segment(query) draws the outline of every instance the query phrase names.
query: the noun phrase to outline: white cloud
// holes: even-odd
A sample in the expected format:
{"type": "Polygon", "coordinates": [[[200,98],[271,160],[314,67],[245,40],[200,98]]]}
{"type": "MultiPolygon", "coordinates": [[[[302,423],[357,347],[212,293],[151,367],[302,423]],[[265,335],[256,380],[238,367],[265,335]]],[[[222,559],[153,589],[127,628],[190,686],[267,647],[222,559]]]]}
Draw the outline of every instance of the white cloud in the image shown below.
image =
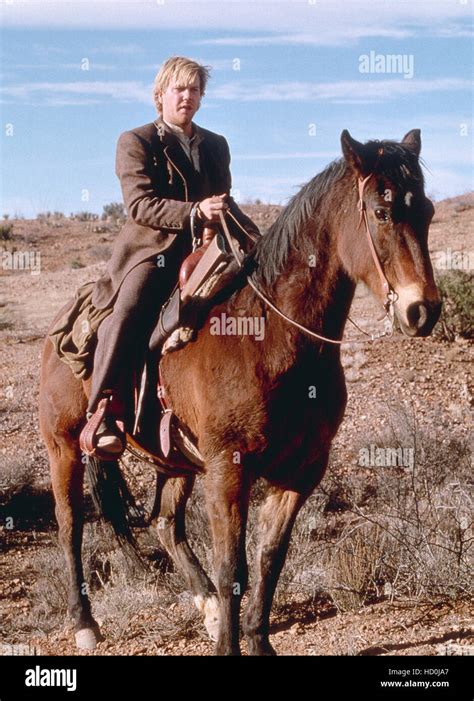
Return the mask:
{"type": "MultiPolygon", "coordinates": [[[[75,63],[69,63],[29,64],[12,64],[7,67],[12,70],[70,70],[81,71],[82,74],[86,72],[81,67],[81,63],[79,61],[75,63]]],[[[90,66],[89,70],[97,70],[104,71],[115,70],[120,67],[111,64],[97,63],[94,61],[89,61],[90,66]]]]}
{"type": "Polygon", "coordinates": [[[472,29],[462,27],[454,25],[455,26],[443,27],[439,27],[433,35],[440,38],[472,38],[474,35],[474,33],[472,29]]]}
{"type": "MultiPolygon", "coordinates": [[[[299,102],[318,101],[338,104],[345,103],[380,103],[408,96],[442,92],[471,90],[471,84],[469,80],[455,78],[445,78],[437,80],[373,79],[373,76],[364,80],[323,83],[296,82],[262,83],[257,81],[225,83],[218,87],[210,88],[207,94],[207,100],[256,101],[299,102]]],[[[151,86],[137,81],[78,81],[76,82],[31,82],[0,87],[0,96],[23,103],[38,104],[95,104],[106,101],[151,103],[151,86]]]]}
{"type": "MultiPolygon", "coordinates": [[[[250,35],[225,36],[198,40],[193,43],[200,45],[247,47],[283,46],[287,45],[314,46],[346,46],[362,40],[373,38],[399,40],[414,38],[421,34],[422,27],[411,26],[406,27],[369,25],[371,24],[345,26],[336,23],[325,26],[323,31],[311,33],[306,32],[286,33],[271,33],[254,36],[250,35]]],[[[474,34],[472,30],[461,25],[441,26],[435,25],[428,31],[423,31],[423,35],[427,37],[451,39],[456,38],[472,38],[474,34]]]]}
{"type": "Polygon", "coordinates": [[[0,95],[23,103],[55,105],[74,105],[95,104],[112,100],[119,102],[139,102],[151,105],[151,86],[147,87],[142,83],[131,81],[79,81],[77,82],[49,82],[27,83],[11,86],[0,87],[0,95]]]}
{"type": "MultiPolygon", "coordinates": [[[[144,53],[144,48],[141,44],[129,42],[119,43],[109,40],[103,40],[101,44],[97,46],[93,46],[87,50],[88,54],[134,55],[144,53]]],[[[49,43],[49,44],[35,42],[32,46],[33,51],[37,56],[45,57],[63,55],[68,53],[67,48],[49,43]]],[[[75,4],[78,11],[80,6],[80,0],[69,0],[68,4],[71,9],[75,4]]],[[[4,20],[8,20],[8,13],[5,8],[1,16],[4,20]]],[[[46,2],[44,4],[46,12],[51,3],[46,2]]],[[[26,7],[24,17],[28,16],[26,7]]],[[[21,0],[15,0],[15,3],[21,3],[21,0]]],[[[60,14],[60,8],[58,10],[60,14]]]]}
{"type": "Polygon", "coordinates": [[[89,53],[100,53],[105,54],[134,56],[138,54],[142,54],[144,52],[144,48],[141,44],[135,43],[127,43],[119,44],[109,41],[105,41],[99,46],[89,49],[89,53]]]}
{"type": "MultiPolygon", "coordinates": [[[[42,57],[48,57],[52,55],[55,56],[67,54],[67,50],[65,48],[56,46],[49,44],[48,45],[35,43],[32,45],[32,49],[35,55],[42,57]]],[[[5,19],[6,15],[2,15],[0,14],[1,19],[5,19]]]]}
{"type": "MultiPolygon", "coordinates": [[[[200,56],[191,56],[189,57],[201,64],[211,66],[213,72],[216,71],[235,70],[233,67],[233,59],[213,59],[200,56]]],[[[162,64],[159,60],[155,63],[131,65],[127,67],[130,69],[137,70],[145,70],[156,74],[162,64]]],[[[250,62],[247,60],[241,60],[241,66],[248,64],[250,62]]]]}
{"type": "Polygon", "coordinates": [[[360,39],[375,38],[389,38],[399,40],[414,37],[416,33],[412,30],[398,29],[394,28],[390,29],[379,27],[355,27],[339,28],[335,26],[323,32],[311,34],[305,33],[283,34],[271,34],[256,36],[243,35],[212,38],[198,40],[194,43],[199,45],[242,46],[261,47],[275,45],[295,45],[328,46],[346,45],[350,43],[354,43],[360,39]]]}
{"type": "Polygon", "coordinates": [[[448,31],[448,36],[458,36],[457,32],[467,31],[461,24],[463,20],[470,21],[471,9],[468,3],[445,0],[418,0],[412,2],[368,0],[317,0],[313,3],[305,0],[203,0],[61,0],[3,0],[1,15],[2,25],[9,27],[45,27],[49,29],[64,27],[135,29],[169,29],[218,30],[230,32],[279,32],[285,35],[312,35],[317,38],[328,36],[336,43],[352,38],[372,36],[398,37],[407,33],[426,33],[426,26],[434,33],[448,31]]]}
{"type": "Polygon", "coordinates": [[[454,78],[445,78],[434,80],[381,79],[371,76],[364,80],[350,81],[338,81],[329,83],[283,82],[278,83],[240,82],[225,83],[219,87],[210,89],[208,94],[210,98],[219,100],[248,101],[324,101],[336,103],[380,103],[406,96],[449,91],[469,91],[473,88],[469,80],[454,78]]]}

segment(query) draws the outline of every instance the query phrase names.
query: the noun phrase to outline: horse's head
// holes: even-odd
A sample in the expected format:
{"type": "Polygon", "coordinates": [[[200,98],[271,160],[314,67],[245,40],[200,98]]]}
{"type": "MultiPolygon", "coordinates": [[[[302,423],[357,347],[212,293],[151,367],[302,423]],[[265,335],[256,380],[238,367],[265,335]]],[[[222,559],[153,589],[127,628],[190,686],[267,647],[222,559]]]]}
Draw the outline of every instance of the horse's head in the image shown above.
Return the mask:
{"type": "Polygon", "coordinates": [[[434,212],[433,203],[425,196],[423,176],[419,161],[421,146],[420,131],[415,129],[407,133],[400,143],[389,141],[373,141],[363,144],[353,139],[346,129],[341,134],[342,151],[347,165],[354,178],[354,185],[359,200],[358,184],[366,179],[361,195],[366,216],[357,212],[356,227],[351,226],[346,229],[339,246],[340,256],[345,268],[354,279],[363,281],[378,299],[385,302],[387,291],[384,287],[384,277],[395,294],[395,313],[403,332],[409,336],[428,336],[439,317],[441,305],[438,291],[435,284],[427,244],[429,225],[434,212]],[[376,252],[371,252],[369,239],[365,232],[368,227],[376,252]],[[381,270],[377,268],[375,257],[379,259],[381,270]]]}

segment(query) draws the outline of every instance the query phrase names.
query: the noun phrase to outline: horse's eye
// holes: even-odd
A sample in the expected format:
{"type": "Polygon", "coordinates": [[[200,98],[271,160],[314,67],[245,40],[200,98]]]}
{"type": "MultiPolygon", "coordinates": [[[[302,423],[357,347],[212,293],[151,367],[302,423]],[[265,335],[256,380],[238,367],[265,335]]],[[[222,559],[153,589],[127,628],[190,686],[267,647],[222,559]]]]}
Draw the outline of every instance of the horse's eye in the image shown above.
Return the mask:
{"type": "Polygon", "coordinates": [[[376,210],[375,208],[375,215],[378,220],[383,222],[387,222],[390,218],[390,213],[388,209],[381,208],[377,208],[376,210]]]}

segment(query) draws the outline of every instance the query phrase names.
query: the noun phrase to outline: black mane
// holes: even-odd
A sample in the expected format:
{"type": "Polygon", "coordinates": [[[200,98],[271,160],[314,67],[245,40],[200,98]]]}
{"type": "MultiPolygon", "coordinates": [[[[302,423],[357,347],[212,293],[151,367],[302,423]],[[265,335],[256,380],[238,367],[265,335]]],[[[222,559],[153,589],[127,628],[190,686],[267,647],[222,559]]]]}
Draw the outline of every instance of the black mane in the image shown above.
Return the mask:
{"type": "MultiPolygon", "coordinates": [[[[317,213],[322,200],[334,184],[349,174],[349,167],[342,157],[330,163],[321,173],[315,176],[294,195],[275,221],[256,245],[252,255],[257,267],[253,277],[259,282],[271,286],[280,275],[288,259],[290,251],[297,248],[308,255],[315,253],[314,241],[304,235],[304,229],[317,213]]],[[[380,141],[374,140],[366,143],[364,147],[365,162],[369,171],[376,175],[382,175],[393,183],[398,191],[404,192],[410,188],[423,187],[424,183],[423,175],[417,157],[405,147],[393,141],[380,141]],[[383,156],[378,152],[383,146],[383,156]]]]}

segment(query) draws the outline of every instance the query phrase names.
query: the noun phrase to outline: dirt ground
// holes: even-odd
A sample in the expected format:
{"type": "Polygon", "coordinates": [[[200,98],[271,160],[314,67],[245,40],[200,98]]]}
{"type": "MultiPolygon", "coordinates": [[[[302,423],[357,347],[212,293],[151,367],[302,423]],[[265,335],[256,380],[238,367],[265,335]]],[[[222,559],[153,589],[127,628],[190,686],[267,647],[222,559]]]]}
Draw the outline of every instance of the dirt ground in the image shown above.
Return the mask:
{"type": "MultiPolygon", "coordinates": [[[[30,270],[0,270],[0,471],[14,460],[44,496],[32,504],[31,527],[8,531],[5,523],[0,524],[4,552],[0,564],[0,615],[3,621],[0,644],[24,644],[42,654],[77,655],[68,621],[47,633],[40,627],[22,632],[13,623],[18,616],[27,616],[32,606],[30,594],[39,575],[30,560],[39,553],[56,553],[55,526],[41,519],[42,507],[51,510],[47,456],[39,433],[37,411],[39,366],[44,333],[53,315],[84,281],[96,279],[104,268],[116,234],[112,232],[93,232],[91,223],[63,220],[56,224],[15,220],[12,239],[3,243],[3,249],[41,253],[41,274],[32,274],[30,270]]],[[[355,450],[370,432],[382,428],[387,421],[387,407],[410,403],[423,430],[440,430],[461,440],[469,438],[472,401],[472,347],[466,342],[449,344],[433,338],[409,340],[398,336],[375,345],[349,346],[342,352],[348,381],[349,400],[345,418],[333,448],[333,469],[343,472],[355,470],[355,450]]],[[[311,600],[295,593],[272,617],[272,643],[280,655],[432,655],[474,654],[473,607],[468,602],[402,601],[379,600],[354,611],[340,611],[329,600],[311,600]]],[[[130,618],[120,638],[105,639],[91,655],[211,655],[213,644],[207,639],[204,628],[193,623],[186,632],[168,637],[148,635],[146,621],[164,613],[152,604],[130,618]]],[[[430,246],[433,262],[442,266],[447,255],[462,253],[472,257],[472,234],[474,192],[438,203],[430,235],[430,246]]],[[[379,330],[376,320],[379,311],[366,291],[358,288],[351,316],[368,331],[379,330]]],[[[263,228],[275,218],[279,208],[253,205],[244,208],[263,228]]],[[[190,607],[189,599],[182,593],[169,610],[190,607]]],[[[348,328],[349,338],[359,337],[358,332],[348,328]]]]}

